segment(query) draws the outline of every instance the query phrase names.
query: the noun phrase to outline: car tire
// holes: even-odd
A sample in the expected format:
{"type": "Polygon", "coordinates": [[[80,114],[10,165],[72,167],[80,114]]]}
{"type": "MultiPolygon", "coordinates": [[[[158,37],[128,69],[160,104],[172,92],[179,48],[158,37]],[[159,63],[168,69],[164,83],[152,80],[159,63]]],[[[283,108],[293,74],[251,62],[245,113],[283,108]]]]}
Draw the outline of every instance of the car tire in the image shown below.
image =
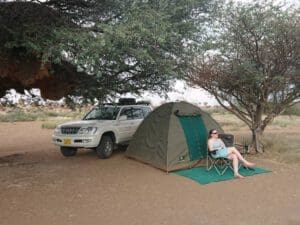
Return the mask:
{"type": "Polygon", "coordinates": [[[104,135],[101,139],[101,140],[97,148],[96,147],[96,152],[99,158],[104,159],[109,158],[112,154],[114,146],[114,144],[111,137],[107,135],[104,135]]]}
{"type": "Polygon", "coordinates": [[[60,150],[61,150],[61,154],[66,157],[68,157],[75,156],[77,152],[77,148],[67,147],[61,147],[60,150]]]}

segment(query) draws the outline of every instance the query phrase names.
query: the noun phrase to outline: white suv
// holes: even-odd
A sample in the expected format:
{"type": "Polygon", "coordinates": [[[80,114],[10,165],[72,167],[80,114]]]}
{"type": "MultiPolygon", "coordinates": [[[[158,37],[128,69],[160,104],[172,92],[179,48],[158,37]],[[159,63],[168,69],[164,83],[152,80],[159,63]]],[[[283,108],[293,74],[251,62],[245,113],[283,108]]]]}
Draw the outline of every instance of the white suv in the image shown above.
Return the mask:
{"type": "Polygon", "coordinates": [[[58,125],[54,131],[52,139],[54,144],[60,146],[61,153],[65,156],[75,156],[78,148],[90,148],[95,150],[99,158],[106,158],[110,157],[115,147],[119,144],[127,144],[144,118],[153,110],[149,105],[136,105],[99,105],[86,114],[82,120],[78,121],[70,122],[58,125]]]}

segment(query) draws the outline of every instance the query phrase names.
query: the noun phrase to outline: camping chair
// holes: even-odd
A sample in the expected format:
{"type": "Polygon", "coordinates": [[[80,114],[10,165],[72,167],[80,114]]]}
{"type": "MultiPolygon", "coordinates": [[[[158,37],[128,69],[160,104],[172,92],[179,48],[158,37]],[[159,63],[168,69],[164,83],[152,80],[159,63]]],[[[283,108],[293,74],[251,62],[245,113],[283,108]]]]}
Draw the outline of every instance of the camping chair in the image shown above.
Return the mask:
{"type": "MultiPolygon", "coordinates": [[[[214,158],[213,155],[214,153],[215,155],[216,151],[210,151],[207,147],[207,160],[206,167],[207,171],[210,171],[211,169],[215,169],[217,173],[221,176],[225,173],[228,168],[233,169],[231,160],[222,157],[218,158],[214,158]]],[[[219,138],[223,141],[226,147],[228,147],[235,146],[241,153],[242,154],[246,154],[247,152],[247,146],[245,145],[235,144],[234,141],[234,136],[231,134],[219,134],[219,138]]],[[[239,166],[240,169],[241,165],[241,163],[239,166]]]]}

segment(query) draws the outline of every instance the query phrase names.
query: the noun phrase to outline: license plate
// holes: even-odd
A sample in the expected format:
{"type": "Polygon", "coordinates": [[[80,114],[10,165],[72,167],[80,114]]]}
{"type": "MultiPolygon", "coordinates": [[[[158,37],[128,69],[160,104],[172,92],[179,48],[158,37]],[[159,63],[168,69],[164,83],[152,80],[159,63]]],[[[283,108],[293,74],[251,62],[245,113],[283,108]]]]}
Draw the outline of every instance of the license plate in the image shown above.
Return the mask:
{"type": "Polygon", "coordinates": [[[71,139],[64,139],[63,142],[66,146],[67,145],[71,144],[71,139]]]}

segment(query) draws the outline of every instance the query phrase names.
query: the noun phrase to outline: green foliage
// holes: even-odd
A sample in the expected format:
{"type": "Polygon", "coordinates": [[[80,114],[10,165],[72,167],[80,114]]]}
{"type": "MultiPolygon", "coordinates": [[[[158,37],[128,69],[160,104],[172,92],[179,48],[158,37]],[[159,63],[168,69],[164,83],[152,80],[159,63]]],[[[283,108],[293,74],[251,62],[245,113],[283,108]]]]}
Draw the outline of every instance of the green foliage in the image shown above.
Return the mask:
{"type": "Polygon", "coordinates": [[[1,42],[0,47],[1,51],[6,51],[9,49],[14,49],[14,54],[29,55],[33,54],[45,62],[54,58],[60,57],[61,53],[55,50],[57,45],[60,41],[60,37],[56,35],[55,31],[62,28],[70,25],[70,23],[58,12],[40,5],[29,2],[10,2],[6,3],[0,3],[0,32],[1,36],[0,38],[1,42]]]}
{"type": "MultiPolygon", "coordinates": [[[[98,22],[94,25],[102,31],[99,34],[89,33],[75,37],[77,46],[82,50],[78,53],[73,53],[80,68],[95,75],[83,86],[97,87],[95,88],[81,89],[75,94],[85,96],[96,96],[100,98],[109,94],[124,93],[129,92],[134,93],[138,93],[142,90],[150,90],[158,92],[163,92],[169,89],[170,80],[181,77],[187,67],[187,62],[189,53],[183,44],[183,40],[189,38],[192,32],[197,28],[193,26],[193,21],[188,17],[192,7],[188,7],[189,2],[176,1],[172,4],[168,1],[164,1],[165,5],[160,6],[158,2],[152,1],[147,2],[141,1],[125,9],[124,19],[117,22],[109,23],[98,22]],[[176,12],[181,12],[181,14],[176,14],[176,12]]],[[[67,50],[70,52],[75,48],[67,50]]],[[[74,39],[73,33],[71,38],[74,39]]]]}
{"type": "Polygon", "coordinates": [[[272,1],[255,1],[250,3],[222,2],[212,15],[211,23],[207,27],[207,31],[202,37],[204,41],[201,49],[207,48],[204,52],[199,51],[199,55],[194,61],[195,63],[191,74],[188,78],[192,84],[202,87],[215,96],[219,104],[245,122],[252,132],[253,136],[252,146],[262,153],[263,147],[260,142],[261,136],[266,127],[270,123],[287,108],[300,98],[300,83],[298,67],[300,63],[298,38],[300,33],[299,20],[299,9],[280,6],[272,1]]]}
{"type": "Polygon", "coordinates": [[[206,33],[205,40],[203,47],[207,47],[207,51],[201,52],[195,61],[194,71],[189,78],[191,83],[202,87],[214,95],[222,106],[235,114],[246,123],[253,130],[258,128],[262,129],[286,108],[290,106],[294,101],[298,101],[300,96],[300,85],[299,72],[296,67],[300,63],[299,53],[300,49],[297,40],[300,30],[298,9],[285,8],[274,4],[272,1],[263,2],[259,1],[251,3],[229,3],[217,8],[212,17],[213,22],[209,28],[210,32],[206,33]],[[267,114],[266,120],[261,121],[263,113],[267,114]]]}
{"type": "Polygon", "coordinates": [[[171,81],[176,78],[182,77],[186,70],[192,56],[192,52],[188,40],[194,39],[194,34],[200,30],[199,19],[207,7],[206,0],[178,0],[148,1],[138,0],[86,1],[82,0],[76,1],[61,1],[50,0],[38,3],[25,2],[5,3],[0,3],[0,17],[2,21],[0,27],[0,34],[7,34],[0,45],[0,49],[13,50],[37,55],[44,62],[58,62],[62,60],[66,60],[77,66],[78,70],[84,72],[85,76],[70,95],[83,96],[87,99],[93,100],[95,98],[102,100],[108,96],[112,96],[129,92],[138,93],[144,90],[150,90],[161,93],[169,90],[171,81]],[[16,16],[14,23],[11,19],[18,7],[25,9],[20,15],[16,16]],[[8,10],[7,6],[13,4],[15,8],[8,10]],[[32,16],[32,9],[36,9],[32,16]],[[46,18],[48,22],[44,24],[46,18]]]}

